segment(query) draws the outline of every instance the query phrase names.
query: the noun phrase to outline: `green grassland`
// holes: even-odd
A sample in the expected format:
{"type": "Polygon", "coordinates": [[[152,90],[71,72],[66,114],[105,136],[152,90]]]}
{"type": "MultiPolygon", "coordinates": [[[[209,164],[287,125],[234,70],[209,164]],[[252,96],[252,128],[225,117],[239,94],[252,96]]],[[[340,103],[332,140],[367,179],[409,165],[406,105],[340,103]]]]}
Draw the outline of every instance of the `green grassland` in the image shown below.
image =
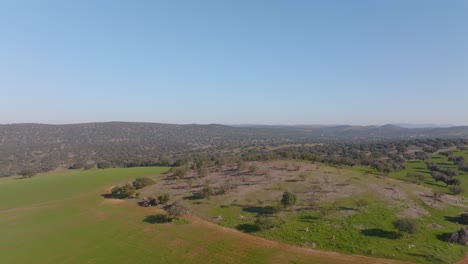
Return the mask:
{"type": "Polygon", "coordinates": [[[29,179],[8,178],[0,179],[0,263],[131,263],[320,263],[324,264],[343,263],[328,257],[302,254],[276,246],[264,247],[242,237],[223,233],[209,226],[182,221],[178,224],[153,224],[147,217],[153,215],[161,209],[137,207],[134,200],[125,200],[117,203],[109,202],[101,196],[105,189],[115,184],[143,176],[149,176],[157,180],[159,174],[168,168],[131,168],[82,171],[71,171],[39,175],[29,179]]]}

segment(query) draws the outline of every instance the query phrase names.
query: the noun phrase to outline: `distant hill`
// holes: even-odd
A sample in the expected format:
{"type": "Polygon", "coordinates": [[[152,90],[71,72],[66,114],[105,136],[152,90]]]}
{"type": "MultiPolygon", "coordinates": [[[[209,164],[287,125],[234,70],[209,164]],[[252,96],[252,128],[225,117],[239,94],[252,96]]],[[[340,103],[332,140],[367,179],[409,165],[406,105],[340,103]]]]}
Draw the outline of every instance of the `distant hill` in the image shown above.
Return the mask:
{"type": "Polygon", "coordinates": [[[247,127],[241,126],[230,126],[214,124],[208,125],[186,125],[151,123],[113,122],[93,123],[62,125],[32,124],[16,124],[0,125],[0,176],[16,173],[28,167],[33,167],[42,171],[47,171],[63,165],[68,165],[78,161],[85,163],[90,162],[96,163],[102,160],[124,160],[128,163],[135,159],[163,160],[165,156],[172,154],[189,153],[202,150],[217,151],[230,148],[239,148],[255,146],[271,146],[294,142],[298,143],[321,142],[329,140],[364,140],[430,138],[468,138],[468,127],[464,126],[443,128],[406,128],[394,125],[376,126],[350,126],[346,125],[330,126],[311,125],[285,126],[251,125],[247,127]]]}
{"type": "Polygon", "coordinates": [[[398,124],[392,124],[394,125],[405,128],[446,128],[453,127],[453,125],[447,124],[413,124],[405,123],[402,123],[398,124]]]}

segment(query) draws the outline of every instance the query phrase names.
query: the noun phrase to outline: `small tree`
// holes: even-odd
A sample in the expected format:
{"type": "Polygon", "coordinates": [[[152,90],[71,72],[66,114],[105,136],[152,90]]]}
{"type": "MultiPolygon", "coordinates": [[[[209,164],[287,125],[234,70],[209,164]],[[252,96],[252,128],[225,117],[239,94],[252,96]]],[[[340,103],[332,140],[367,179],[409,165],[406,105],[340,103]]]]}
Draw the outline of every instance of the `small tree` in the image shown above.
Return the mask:
{"type": "Polygon", "coordinates": [[[34,170],[30,169],[26,169],[22,171],[19,174],[24,178],[30,178],[34,176],[35,174],[36,176],[36,172],[34,170]]]}
{"type": "Polygon", "coordinates": [[[462,213],[459,218],[459,222],[462,224],[468,224],[468,213],[462,213]]]}
{"type": "Polygon", "coordinates": [[[455,195],[463,194],[465,191],[465,189],[463,187],[459,186],[451,186],[450,185],[449,190],[455,195]]]}
{"type": "Polygon", "coordinates": [[[202,178],[206,177],[209,173],[209,169],[205,167],[201,167],[203,168],[199,168],[197,171],[198,176],[201,178],[202,178]]]}
{"type": "Polygon", "coordinates": [[[264,230],[273,228],[276,225],[271,217],[260,216],[255,222],[255,223],[259,228],[264,230]]]}
{"type": "Polygon", "coordinates": [[[213,194],[213,190],[209,185],[205,185],[202,190],[201,193],[202,198],[210,199],[210,198],[213,194]]]}
{"type": "Polygon", "coordinates": [[[98,164],[96,165],[98,169],[106,169],[111,167],[111,164],[107,162],[98,162],[100,163],[96,163],[98,164]]]}
{"type": "Polygon", "coordinates": [[[295,194],[291,192],[287,191],[285,191],[282,196],[281,203],[284,207],[291,207],[291,208],[295,205],[297,198],[295,194]]]}
{"type": "Polygon", "coordinates": [[[255,165],[252,165],[248,167],[249,172],[251,173],[255,173],[258,169],[255,165]]]}
{"type": "Polygon", "coordinates": [[[167,211],[169,216],[173,218],[178,218],[182,216],[187,215],[190,213],[190,209],[189,208],[186,204],[179,200],[179,201],[174,202],[168,209],[167,211]]]}
{"type": "Polygon", "coordinates": [[[365,199],[362,198],[356,201],[356,205],[358,208],[362,208],[367,206],[370,203],[365,199]]]}
{"type": "Polygon", "coordinates": [[[127,184],[123,186],[118,186],[114,187],[111,191],[112,197],[122,199],[130,197],[134,195],[135,193],[135,188],[133,185],[127,184]]]}
{"type": "Polygon", "coordinates": [[[140,178],[136,178],[134,182],[133,181],[133,185],[136,189],[140,189],[150,185],[155,184],[155,182],[151,179],[146,177],[142,177],[140,178]]]}
{"type": "Polygon", "coordinates": [[[394,227],[401,233],[414,234],[418,231],[418,226],[416,221],[412,219],[406,218],[402,218],[393,222],[394,227]]]}
{"type": "Polygon", "coordinates": [[[161,204],[166,204],[170,199],[170,195],[166,193],[163,194],[157,197],[158,202],[161,204]]]}

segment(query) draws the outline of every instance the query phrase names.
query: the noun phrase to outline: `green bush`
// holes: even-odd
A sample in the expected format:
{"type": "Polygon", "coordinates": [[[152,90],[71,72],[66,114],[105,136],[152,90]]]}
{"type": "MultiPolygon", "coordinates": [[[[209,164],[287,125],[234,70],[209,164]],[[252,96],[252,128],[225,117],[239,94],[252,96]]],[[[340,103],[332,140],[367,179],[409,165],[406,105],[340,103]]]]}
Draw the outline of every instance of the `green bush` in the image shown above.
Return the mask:
{"type": "Polygon", "coordinates": [[[155,184],[155,183],[152,179],[145,177],[140,177],[142,178],[138,178],[133,182],[133,186],[137,189],[141,189],[147,186],[155,184]]]}
{"type": "Polygon", "coordinates": [[[273,228],[276,225],[271,217],[267,217],[261,216],[263,217],[259,217],[255,222],[255,223],[259,228],[264,230],[273,228]]]}
{"type": "Polygon", "coordinates": [[[158,202],[161,204],[166,204],[170,199],[170,195],[166,193],[163,194],[157,197],[158,202]]]}
{"type": "Polygon", "coordinates": [[[393,222],[394,227],[402,233],[415,234],[418,230],[418,226],[416,221],[412,219],[406,218],[401,218],[403,219],[399,219],[393,222]]]}
{"type": "Polygon", "coordinates": [[[112,197],[120,199],[122,199],[130,197],[134,195],[136,190],[134,186],[130,184],[127,184],[123,186],[117,186],[112,189],[111,192],[112,197]]]}
{"type": "Polygon", "coordinates": [[[449,190],[455,195],[463,194],[465,191],[465,189],[463,187],[459,186],[451,186],[450,185],[449,190]]]}

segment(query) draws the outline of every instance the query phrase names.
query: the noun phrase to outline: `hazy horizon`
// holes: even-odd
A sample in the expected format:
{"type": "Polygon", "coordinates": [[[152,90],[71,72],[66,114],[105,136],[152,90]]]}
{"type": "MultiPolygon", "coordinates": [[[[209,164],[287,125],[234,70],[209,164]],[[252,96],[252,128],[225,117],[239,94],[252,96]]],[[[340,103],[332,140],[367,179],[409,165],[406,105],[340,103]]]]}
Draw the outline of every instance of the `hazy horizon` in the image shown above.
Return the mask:
{"type": "Polygon", "coordinates": [[[128,121],[118,120],[109,120],[107,121],[88,121],[82,122],[60,123],[29,122],[0,123],[0,125],[32,124],[53,125],[71,125],[82,124],[105,123],[146,123],[159,124],[182,125],[218,125],[246,127],[251,126],[291,126],[289,127],[298,126],[348,126],[346,125],[355,126],[378,126],[393,125],[408,128],[424,128],[429,127],[440,128],[462,126],[467,126],[460,124],[441,124],[431,123],[433,124],[425,123],[396,123],[374,124],[352,124],[340,123],[318,124],[314,123],[292,124],[270,123],[272,124],[260,123],[232,123],[234,124],[226,123],[178,123],[164,122],[142,121],[134,121],[126,120],[128,121]]]}
{"type": "Polygon", "coordinates": [[[58,124],[96,122],[115,120],[183,124],[264,124],[268,125],[321,124],[377,125],[392,124],[439,124],[468,125],[468,12],[468,1],[291,1],[196,1],[143,1],[136,3],[121,1],[47,1],[6,1],[0,10],[0,91],[3,95],[0,102],[0,124],[15,123],[39,123],[58,124]]]}

